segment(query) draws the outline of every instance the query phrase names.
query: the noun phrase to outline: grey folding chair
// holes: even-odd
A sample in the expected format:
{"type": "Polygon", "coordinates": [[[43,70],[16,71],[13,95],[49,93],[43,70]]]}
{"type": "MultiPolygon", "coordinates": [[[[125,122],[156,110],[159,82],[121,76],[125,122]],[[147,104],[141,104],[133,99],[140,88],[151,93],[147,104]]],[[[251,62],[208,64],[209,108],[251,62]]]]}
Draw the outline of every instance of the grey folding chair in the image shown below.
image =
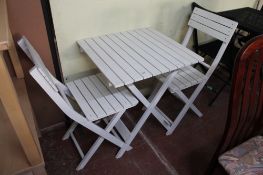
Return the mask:
{"type": "Polygon", "coordinates": [[[93,75],[69,82],[65,85],[58,81],[48,70],[42,61],[39,55],[26,38],[22,37],[18,42],[18,44],[35,65],[30,71],[31,75],[44,90],[55,103],[73,122],[63,137],[63,140],[67,139],[71,137],[82,159],[76,169],[81,171],[105,139],[112,143],[120,148],[128,146],[127,150],[131,150],[130,146],[125,144],[125,140],[129,138],[130,132],[121,120],[121,117],[127,109],[135,106],[139,101],[125,88],[116,89],[112,87],[108,87],[105,78],[102,74],[93,75]],[[88,129],[98,135],[99,137],[86,154],[84,154],[73,133],[78,125],[80,125],[88,129]],[[71,99],[75,100],[82,112],[77,112],[72,104],[71,99]],[[106,128],[102,128],[96,124],[101,121],[103,121],[107,124],[106,128]]]}
{"type": "MultiPolygon", "coordinates": [[[[216,56],[211,65],[209,65],[204,62],[199,63],[208,69],[206,73],[203,73],[197,69],[191,66],[186,67],[178,70],[176,75],[173,81],[169,87],[169,91],[175,96],[182,100],[185,104],[182,110],[168,129],[166,134],[169,135],[174,131],[185,115],[189,108],[193,111],[200,117],[202,117],[202,114],[193,103],[196,98],[197,97],[216,68],[226,49],[237,27],[238,23],[234,21],[228,19],[207,11],[196,7],[193,12],[188,23],[189,27],[188,31],[182,43],[183,46],[187,47],[194,30],[195,29],[223,42],[216,56]],[[190,98],[187,97],[182,91],[190,87],[197,86],[190,98]]],[[[157,78],[162,82],[165,80],[167,75],[161,76],[157,78]]],[[[167,37],[170,42],[165,44],[167,44],[175,42],[167,37]]],[[[150,98],[151,101],[155,94],[153,94],[150,98]]],[[[188,57],[191,57],[190,53],[188,57]]]]}

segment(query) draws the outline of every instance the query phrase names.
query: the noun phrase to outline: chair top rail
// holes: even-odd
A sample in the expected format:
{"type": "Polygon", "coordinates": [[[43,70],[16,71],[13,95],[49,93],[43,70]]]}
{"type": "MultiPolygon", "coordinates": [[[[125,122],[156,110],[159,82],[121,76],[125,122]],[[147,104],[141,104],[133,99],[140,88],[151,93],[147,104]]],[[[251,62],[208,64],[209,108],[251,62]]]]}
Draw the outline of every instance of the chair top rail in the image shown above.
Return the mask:
{"type": "Polygon", "coordinates": [[[27,39],[27,38],[23,36],[17,43],[19,43],[18,44],[28,57],[33,63],[36,66],[41,69],[41,71],[45,76],[46,78],[49,82],[54,90],[58,91],[58,89],[54,80],[55,79],[46,67],[42,60],[40,56],[31,44],[27,39]]]}
{"type": "Polygon", "coordinates": [[[193,12],[189,21],[188,25],[201,31],[207,34],[224,42],[227,43],[230,41],[235,31],[238,24],[238,23],[229,19],[222,17],[218,15],[201,9],[196,7],[193,12]]]}

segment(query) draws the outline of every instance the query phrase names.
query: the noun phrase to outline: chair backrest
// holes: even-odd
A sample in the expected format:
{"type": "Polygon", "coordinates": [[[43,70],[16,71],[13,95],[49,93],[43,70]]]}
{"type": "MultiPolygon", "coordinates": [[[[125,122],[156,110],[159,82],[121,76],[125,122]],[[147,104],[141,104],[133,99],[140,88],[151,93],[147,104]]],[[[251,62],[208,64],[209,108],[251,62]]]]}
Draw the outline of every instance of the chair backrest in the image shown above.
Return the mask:
{"type": "Polygon", "coordinates": [[[226,129],[224,145],[226,145],[221,149],[224,151],[243,142],[249,138],[255,135],[260,133],[263,125],[263,59],[263,35],[255,38],[251,41],[242,49],[237,58],[234,70],[234,74],[230,99],[228,118],[226,129]]]}
{"type": "Polygon", "coordinates": [[[222,41],[222,44],[206,75],[209,78],[212,74],[214,70],[215,70],[223,55],[231,39],[234,34],[237,27],[238,23],[229,19],[223,17],[216,14],[197,7],[195,7],[188,23],[189,27],[188,31],[182,43],[185,47],[188,44],[193,33],[194,29],[195,29],[209,35],[214,38],[219,40],[222,41]]]}
{"type": "Polygon", "coordinates": [[[57,105],[65,114],[73,120],[79,123],[84,123],[88,120],[84,120],[85,118],[73,109],[67,97],[67,96],[71,95],[67,87],[56,79],[48,70],[44,64],[40,56],[27,39],[23,36],[18,42],[18,44],[25,53],[33,63],[34,67],[30,70],[30,74],[42,88],[57,105]]]}
{"type": "Polygon", "coordinates": [[[213,13],[196,7],[194,10],[188,23],[188,25],[211,36],[222,41],[222,42],[227,43],[230,41],[236,29],[238,23],[213,13]]]}
{"type": "Polygon", "coordinates": [[[232,148],[240,144],[250,138],[259,134],[261,135],[263,132],[263,34],[253,39],[241,49],[236,59],[233,78],[232,87],[230,98],[228,116],[223,136],[218,148],[211,162],[217,163],[217,159],[219,155],[232,148]]]}
{"type": "Polygon", "coordinates": [[[37,68],[43,72],[43,75],[45,75],[50,84],[54,90],[58,91],[58,89],[54,80],[56,79],[49,71],[46,67],[37,51],[34,48],[31,44],[27,39],[27,38],[23,36],[17,43],[19,43],[18,44],[24,52],[37,68]]]}

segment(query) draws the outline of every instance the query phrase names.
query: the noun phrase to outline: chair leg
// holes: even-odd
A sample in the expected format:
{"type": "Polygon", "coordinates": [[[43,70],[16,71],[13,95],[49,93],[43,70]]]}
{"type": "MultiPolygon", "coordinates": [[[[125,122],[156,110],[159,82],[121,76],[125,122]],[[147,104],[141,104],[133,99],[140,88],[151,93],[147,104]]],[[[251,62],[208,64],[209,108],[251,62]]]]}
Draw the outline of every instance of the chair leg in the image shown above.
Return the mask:
{"type": "Polygon", "coordinates": [[[64,140],[68,139],[78,125],[78,123],[74,121],[71,125],[67,131],[64,135],[62,139],[63,140],[64,140]]]}
{"type": "Polygon", "coordinates": [[[190,98],[181,111],[173,123],[170,128],[166,133],[166,135],[171,135],[176,128],[179,124],[193,103],[196,98],[199,94],[203,88],[207,81],[208,80],[204,80],[201,84],[199,84],[195,91],[193,93],[190,98]]]}
{"type": "MultiPolygon", "coordinates": [[[[103,137],[99,137],[92,146],[86,154],[82,160],[77,167],[76,170],[78,170],[78,171],[84,168],[84,167],[88,162],[102,143],[104,140],[104,138],[103,137]]],[[[123,112],[120,112],[114,115],[112,119],[109,123],[105,129],[105,131],[110,132],[116,124],[120,119],[122,115],[123,115],[125,111],[121,111],[123,112]]]]}
{"type": "Polygon", "coordinates": [[[156,94],[148,106],[146,102],[144,101],[146,101],[149,103],[138,89],[137,89],[135,85],[131,84],[127,86],[132,93],[144,104],[145,103],[147,107],[146,111],[143,114],[139,120],[136,125],[133,129],[128,140],[125,141],[126,145],[123,146],[119,151],[116,156],[116,158],[121,158],[127,149],[127,145],[130,145],[131,143],[138,133],[148,118],[153,112],[156,107],[157,103],[159,102],[161,98],[168,88],[177,72],[172,72],[166,79],[156,94]]]}
{"type": "MultiPolygon", "coordinates": [[[[158,83],[148,99],[148,100],[150,103],[160,88],[162,84],[163,83],[159,82],[158,83]]],[[[188,98],[180,91],[176,92],[176,93],[181,100],[185,103],[189,102],[188,101],[188,98]]],[[[193,103],[191,106],[191,110],[195,113],[196,113],[198,117],[202,117],[203,115],[197,108],[193,103]]],[[[147,108],[143,107],[143,111],[144,110],[147,108]]],[[[174,93],[171,94],[175,95],[174,93]]]]}
{"type": "MultiPolygon", "coordinates": [[[[174,93],[172,94],[178,96],[178,98],[180,98],[184,103],[188,103],[189,100],[182,91],[177,91],[174,93]]],[[[201,118],[203,115],[197,108],[193,103],[190,107],[190,108],[197,116],[201,118]]]]}

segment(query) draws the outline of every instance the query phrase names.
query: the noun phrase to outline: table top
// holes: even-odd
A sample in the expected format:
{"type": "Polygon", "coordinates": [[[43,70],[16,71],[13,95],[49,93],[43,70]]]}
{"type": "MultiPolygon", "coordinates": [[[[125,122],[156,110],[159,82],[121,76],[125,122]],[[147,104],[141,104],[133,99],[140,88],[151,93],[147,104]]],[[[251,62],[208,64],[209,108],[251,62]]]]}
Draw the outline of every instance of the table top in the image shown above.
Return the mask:
{"type": "Polygon", "coordinates": [[[145,79],[160,75],[184,67],[204,61],[202,57],[168,37],[153,29],[149,28],[143,28],[141,29],[137,29],[124,32],[114,33],[96,37],[83,39],[78,41],[81,50],[85,52],[107,78],[113,86],[117,88],[126,85],[145,79]]]}
{"type": "Polygon", "coordinates": [[[226,11],[220,12],[218,14],[227,18],[237,21],[239,24],[239,28],[243,29],[256,35],[263,34],[263,12],[252,8],[247,7],[243,8],[226,11]]]}

